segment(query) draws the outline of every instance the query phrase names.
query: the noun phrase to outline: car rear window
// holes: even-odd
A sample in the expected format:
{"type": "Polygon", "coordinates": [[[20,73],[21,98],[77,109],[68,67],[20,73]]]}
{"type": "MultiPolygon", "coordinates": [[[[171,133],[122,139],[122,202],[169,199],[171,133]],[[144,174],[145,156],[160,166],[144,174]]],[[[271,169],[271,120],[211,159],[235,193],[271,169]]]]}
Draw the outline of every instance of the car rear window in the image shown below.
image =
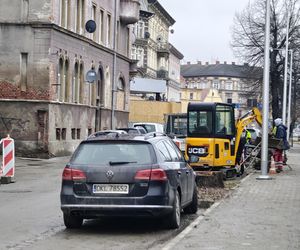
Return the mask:
{"type": "Polygon", "coordinates": [[[145,143],[126,143],[104,142],[91,142],[89,143],[82,143],[76,151],[71,160],[73,164],[108,164],[111,162],[130,162],[140,164],[152,164],[153,160],[151,156],[152,148],[151,144],[145,143]]]}

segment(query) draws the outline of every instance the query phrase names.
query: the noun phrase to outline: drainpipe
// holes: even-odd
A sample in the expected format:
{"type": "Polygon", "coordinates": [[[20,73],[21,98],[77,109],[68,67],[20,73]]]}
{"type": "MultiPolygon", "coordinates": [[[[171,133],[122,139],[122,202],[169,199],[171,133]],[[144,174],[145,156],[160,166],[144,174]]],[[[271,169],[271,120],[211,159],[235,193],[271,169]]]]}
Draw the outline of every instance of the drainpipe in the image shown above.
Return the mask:
{"type": "Polygon", "coordinates": [[[116,84],[116,62],[117,58],[116,45],[116,37],[117,19],[117,0],[115,0],[114,3],[114,19],[113,38],[113,70],[112,95],[112,99],[111,103],[112,107],[111,114],[111,129],[115,129],[115,102],[116,84]]]}

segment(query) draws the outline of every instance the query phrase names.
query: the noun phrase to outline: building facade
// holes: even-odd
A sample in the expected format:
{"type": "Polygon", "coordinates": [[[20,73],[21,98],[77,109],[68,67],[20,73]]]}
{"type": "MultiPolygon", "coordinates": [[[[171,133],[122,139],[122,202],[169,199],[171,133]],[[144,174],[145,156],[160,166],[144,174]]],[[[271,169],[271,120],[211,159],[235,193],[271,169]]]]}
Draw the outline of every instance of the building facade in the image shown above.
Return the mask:
{"type": "Polygon", "coordinates": [[[129,110],[129,88],[130,74],[133,65],[130,56],[132,40],[130,25],[138,21],[140,4],[138,0],[33,0],[2,0],[0,5],[0,138],[9,133],[16,143],[16,153],[22,155],[44,157],[70,154],[80,141],[94,131],[117,126],[126,126],[128,122],[129,110]],[[93,34],[86,31],[85,25],[88,20],[94,20],[97,26],[96,30],[93,34]],[[90,70],[96,72],[96,81],[90,84],[86,82],[86,73],[90,70]]]}
{"type": "MultiPolygon", "coordinates": [[[[200,61],[195,64],[188,63],[184,65],[181,65],[182,85],[182,91],[183,93],[187,92],[189,96],[189,101],[201,101],[200,96],[197,92],[202,91],[213,90],[210,95],[220,98],[222,102],[229,103],[235,103],[240,116],[244,112],[252,108],[260,105],[261,99],[262,73],[262,69],[257,67],[252,67],[247,64],[241,65],[236,65],[233,61],[231,64],[227,64],[227,62],[221,63],[217,61],[215,64],[211,64],[207,63],[203,64],[200,61]]],[[[207,98],[208,101],[213,98],[207,98]]]]}
{"type": "Polygon", "coordinates": [[[180,61],[184,56],[172,45],[169,42],[170,27],[175,23],[175,21],[157,0],[143,0],[141,3],[140,20],[134,26],[134,36],[137,38],[132,46],[132,59],[137,60],[137,68],[138,74],[133,80],[134,87],[132,93],[141,94],[145,98],[151,97],[150,100],[165,101],[180,101],[180,61]],[[151,84],[153,88],[149,88],[149,91],[145,91],[144,84],[151,84]],[[144,79],[150,79],[152,80],[145,83],[144,79]],[[136,89],[140,84],[140,92],[136,89]]]}

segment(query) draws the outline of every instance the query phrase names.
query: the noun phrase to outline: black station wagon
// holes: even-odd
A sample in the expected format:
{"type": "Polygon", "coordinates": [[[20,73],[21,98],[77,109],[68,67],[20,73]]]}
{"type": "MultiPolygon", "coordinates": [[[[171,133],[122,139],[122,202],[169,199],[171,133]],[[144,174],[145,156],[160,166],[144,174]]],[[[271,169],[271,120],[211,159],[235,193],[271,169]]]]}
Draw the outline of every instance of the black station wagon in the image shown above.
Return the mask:
{"type": "Polygon", "coordinates": [[[178,228],[180,224],[180,218],[182,210],[186,213],[197,213],[198,202],[197,190],[195,180],[195,173],[186,161],[178,148],[170,138],[155,132],[140,136],[125,135],[101,136],[82,141],[72,156],[70,161],[64,169],[62,176],[61,205],[65,226],[69,228],[77,228],[81,226],[84,219],[91,219],[107,215],[112,216],[150,216],[161,217],[168,228],[178,228]]]}

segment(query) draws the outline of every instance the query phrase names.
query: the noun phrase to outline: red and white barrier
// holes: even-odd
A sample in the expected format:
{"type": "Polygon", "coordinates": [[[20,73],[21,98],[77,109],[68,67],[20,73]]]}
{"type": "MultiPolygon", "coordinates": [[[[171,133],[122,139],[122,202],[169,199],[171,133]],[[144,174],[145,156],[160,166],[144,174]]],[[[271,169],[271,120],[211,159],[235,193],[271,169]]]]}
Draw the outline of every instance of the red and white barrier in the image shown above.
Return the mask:
{"type": "Polygon", "coordinates": [[[0,142],[1,145],[2,143],[2,154],[3,154],[1,170],[1,177],[14,177],[15,169],[15,157],[14,140],[8,136],[7,137],[2,139],[0,142]]]}

